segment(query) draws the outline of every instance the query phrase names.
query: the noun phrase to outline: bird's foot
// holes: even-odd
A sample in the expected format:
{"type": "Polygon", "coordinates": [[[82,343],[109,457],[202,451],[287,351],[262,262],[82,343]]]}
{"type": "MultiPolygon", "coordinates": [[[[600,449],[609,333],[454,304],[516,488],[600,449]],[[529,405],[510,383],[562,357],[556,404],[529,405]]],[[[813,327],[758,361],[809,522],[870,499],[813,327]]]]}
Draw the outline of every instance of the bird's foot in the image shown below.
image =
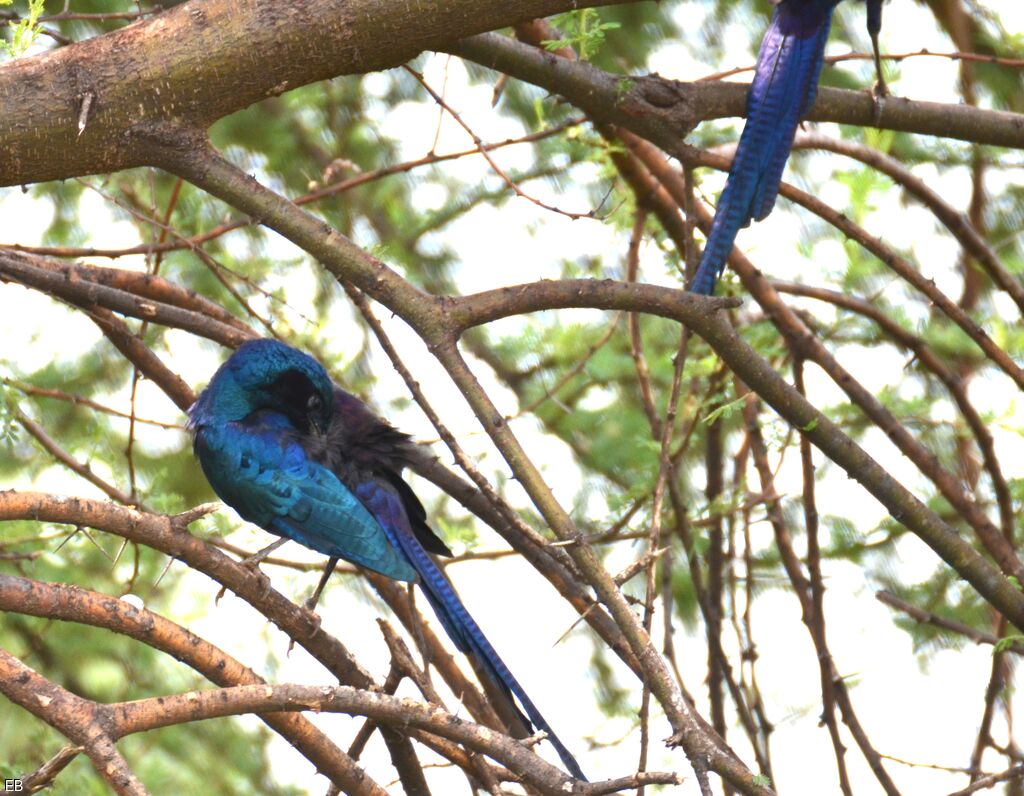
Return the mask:
{"type": "Polygon", "coordinates": [[[266,599],[272,589],[271,580],[267,575],[260,570],[257,563],[251,569],[253,577],[256,578],[260,592],[259,596],[260,600],[266,599]]]}
{"type": "Polygon", "coordinates": [[[256,554],[240,561],[240,566],[244,567],[257,582],[259,591],[259,597],[261,600],[266,598],[271,589],[271,582],[269,577],[260,569],[259,565],[263,558],[256,554]]]}
{"type": "MultiPolygon", "coordinates": [[[[313,611],[313,606],[309,599],[303,604],[303,608],[308,612],[304,618],[311,629],[307,640],[315,639],[322,629],[322,621],[320,616],[313,611]]],[[[290,638],[286,653],[289,657],[296,643],[294,638],[290,638]]]]}
{"type": "Polygon", "coordinates": [[[254,571],[258,571],[258,565],[270,555],[274,551],[290,540],[285,537],[283,537],[244,559],[239,562],[242,566],[254,571]]]}
{"type": "Polygon", "coordinates": [[[313,616],[317,618],[317,622],[319,625],[319,616],[315,610],[318,602],[319,594],[315,594],[303,603],[303,608],[307,610],[313,616]]]}
{"type": "Polygon", "coordinates": [[[875,127],[879,126],[884,108],[885,102],[891,95],[888,86],[883,77],[879,74],[879,78],[869,91],[872,101],[873,112],[872,113],[872,120],[875,127]]]}
{"type": "Polygon", "coordinates": [[[304,606],[308,612],[308,616],[304,617],[311,629],[310,636],[311,639],[316,637],[322,630],[322,618],[316,613],[307,602],[304,606]]]}
{"type": "Polygon", "coordinates": [[[319,588],[303,603],[303,607],[307,613],[305,618],[311,629],[310,638],[314,638],[320,633],[322,625],[322,620],[319,614],[315,610],[323,588],[319,588]]]}
{"type": "Polygon", "coordinates": [[[877,127],[882,124],[882,113],[885,109],[886,105],[886,99],[890,98],[889,88],[884,79],[871,86],[869,93],[871,96],[871,124],[877,127]]]}
{"type": "Polygon", "coordinates": [[[253,576],[260,581],[261,594],[261,598],[265,598],[269,594],[271,586],[269,577],[261,571],[259,565],[275,550],[287,542],[288,538],[282,538],[251,555],[239,561],[239,565],[249,570],[253,576]]]}

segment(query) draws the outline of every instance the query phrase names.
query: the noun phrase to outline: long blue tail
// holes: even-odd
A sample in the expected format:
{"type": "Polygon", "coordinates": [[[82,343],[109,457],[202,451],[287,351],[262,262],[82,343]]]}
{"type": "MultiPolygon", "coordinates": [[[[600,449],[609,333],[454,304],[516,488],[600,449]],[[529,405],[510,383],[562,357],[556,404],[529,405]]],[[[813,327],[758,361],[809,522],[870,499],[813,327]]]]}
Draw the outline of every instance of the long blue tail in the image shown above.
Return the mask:
{"type": "Polygon", "coordinates": [[[394,484],[372,479],[355,486],[356,495],[376,518],[392,545],[397,548],[419,576],[419,582],[441,623],[460,651],[473,655],[496,686],[504,692],[526,726],[533,726],[545,732],[569,773],[577,779],[587,781],[577,762],[555,733],[492,646],[463,604],[450,583],[425,550],[411,527],[406,509],[394,484]],[[525,711],[525,716],[516,705],[516,697],[525,711]]]}
{"type": "Polygon", "coordinates": [[[449,636],[462,652],[473,655],[499,687],[508,695],[510,703],[515,706],[514,694],[525,711],[525,717],[520,711],[520,717],[527,726],[532,725],[546,734],[569,773],[578,780],[587,780],[575,759],[558,737],[490,643],[480,628],[464,606],[447,578],[439,569],[414,536],[410,534],[400,534],[399,539],[402,550],[420,576],[420,585],[449,636]]]}
{"type": "Polygon", "coordinates": [[[712,227],[690,291],[710,296],[722,271],[739,229],[748,226],[752,219],[763,220],[773,208],[798,123],[810,107],[815,97],[833,10],[839,0],[802,4],[796,10],[784,0],[775,10],[770,26],[762,42],[747,102],[747,118],[725,187],[720,197],[712,227]]]}

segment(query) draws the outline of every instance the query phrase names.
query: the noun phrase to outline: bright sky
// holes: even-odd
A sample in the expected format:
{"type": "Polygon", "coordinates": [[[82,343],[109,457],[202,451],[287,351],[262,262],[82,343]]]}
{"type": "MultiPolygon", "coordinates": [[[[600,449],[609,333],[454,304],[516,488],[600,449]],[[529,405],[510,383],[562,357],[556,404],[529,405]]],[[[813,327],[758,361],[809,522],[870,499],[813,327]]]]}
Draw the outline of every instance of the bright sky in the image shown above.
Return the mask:
{"type": "MultiPolygon", "coordinates": [[[[988,648],[935,653],[923,671],[906,635],[892,626],[890,611],[874,599],[875,586],[852,564],[828,564],[827,611],[832,649],[841,673],[851,679],[854,704],[877,749],[920,764],[966,765],[976,730],[991,659],[988,648]]],[[[588,752],[582,737],[612,744],[630,731],[630,721],[605,718],[593,706],[588,670],[591,644],[580,632],[555,645],[575,617],[539,576],[515,557],[450,568],[459,591],[498,650],[593,779],[626,775],[635,767],[636,741],[588,752]]],[[[779,792],[808,795],[835,792],[834,762],[826,731],[816,726],[820,694],[812,647],[792,596],[778,591],[762,596],[756,606],[760,678],[775,727],[772,748],[779,792]]],[[[625,248],[619,235],[598,222],[570,220],[512,200],[500,209],[482,208],[444,231],[444,239],[464,258],[457,282],[467,292],[551,276],[558,261],[588,250],[614,264],[625,248]]],[[[287,640],[239,600],[228,597],[213,607],[214,584],[196,575],[176,609],[192,630],[219,643],[259,671],[270,648],[278,682],[330,683],[327,673],[299,649],[284,657],[287,640]]],[[[84,317],[31,291],[0,284],[0,339],[5,340],[3,366],[16,373],[53,356],[72,360],[94,344],[98,333],[84,317]]],[[[818,244],[813,264],[791,257],[791,244],[807,221],[783,202],[769,220],[741,233],[739,244],[780,276],[815,281],[816,269],[838,267],[845,257],[837,241],[818,244]]],[[[462,444],[488,467],[497,466],[494,452],[454,389],[405,325],[382,314],[388,332],[462,444]]],[[[336,579],[321,605],[325,628],[350,645],[372,672],[386,672],[387,656],[361,585],[336,579]]],[[[892,191],[867,224],[939,274],[956,254],[947,237],[936,233],[931,217],[892,191]]],[[[492,112],[490,85],[471,86],[459,60],[433,55],[423,69],[432,86],[447,82],[447,99],[484,140],[497,141],[520,134],[517,124],[492,112]]],[[[950,49],[926,10],[916,3],[897,2],[886,5],[883,49],[894,52],[950,49]]],[[[580,479],[567,448],[524,418],[513,425],[535,462],[542,462],[564,504],[571,507],[580,479]]],[[[383,133],[402,139],[401,157],[420,157],[432,147],[438,112],[431,104],[408,103],[380,109],[383,133]]],[[[904,62],[894,92],[916,99],[955,102],[956,64],[922,57],[904,62]]],[[[34,243],[47,225],[49,209],[15,188],[0,190],[0,242],[34,243]]],[[[819,500],[833,512],[852,515],[863,528],[882,517],[881,508],[834,467],[822,482],[819,500]]],[[[79,209],[94,246],[126,246],[137,239],[134,228],[112,219],[103,200],[87,191],[79,209]]],[[[649,67],[667,77],[686,79],[750,62],[744,48],[722,63],[697,63],[683,46],[666,46],[653,56],[649,67]]],[[[222,355],[180,335],[170,364],[194,385],[204,384],[222,355]]],[[[899,381],[906,363],[899,355],[861,360],[857,351],[841,351],[844,363],[872,390],[899,381]]],[[[889,771],[905,793],[940,793],[964,786],[963,777],[890,763],[889,771]]],[[[676,643],[689,690],[703,702],[705,647],[701,634],[679,634],[676,643]]],[[[279,777],[322,794],[327,784],[282,740],[272,746],[279,777]]],[[[927,577],[936,559],[923,544],[908,538],[898,547],[908,579],[927,577]]],[[[963,169],[942,173],[927,165],[919,170],[947,198],[967,197],[970,187],[963,169]]],[[[93,489],[54,466],[32,487],[59,492],[93,495],[93,489]]],[[[316,577],[270,568],[275,587],[300,599],[311,589],[316,577]]],[[[406,389],[380,354],[376,395],[382,408],[406,389]]],[[[881,792],[848,736],[850,772],[858,795],[881,792]]],[[[437,435],[417,409],[387,411],[395,424],[425,440],[437,435]]],[[[180,422],[182,417],[158,391],[147,385],[139,413],[180,422]]],[[[587,197],[569,187],[561,195],[539,182],[530,191],[564,208],[587,208],[587,197]]],[[[1012,32],[1024,30],[1024,6],[1016,0],[987,3],[1012,32]]],[[[360,724],[345,716],[314,716],[344,746],[360,724]]],[[[682,755],[654,743],[652,769],[689,771],[682,755]]],[[[471,142],[459,127],[445,119],[437,152],[463,149],[471,142]]],[[[813,370],[809,385],[819,405],[839,402],[841,393],[813,370]]],[[[485,178],[488,169],[479,157],[444,166],[467,181],[485,178]]],[[[899,477],[911,469],[881,438],[871,449],[899,477]]],[[[480,367],[476,368],[502,410],[514,415],[517,402],[480,367]]],[[[1000,388],[986,396],[993,409],[1021,419],[1012,392],[1000,388]]],[[[510,147],[495,155],[507,170],[529,163],[530,152],[510,147]]],[[[793,459],[780,472],[778,487],[785,495],[800,493],[793,459]]],[[[290,304],[301,307],[312,284],[287,274],[290,304]]],[[[647,277],[656,281],[663,272],[656,248],[642,252],[647,277]]],[[[709,4],[689,2],[674,6],[694,26],[709,4]]],[[[268,540],[264,533],[243,528],[237,540],[256,549],[268,540]]],[[[348,336],[341,322],[322,332],[342,350],[348,336]]],[[[1019,437],[997,427],[1001,450],[1019,450],[1019,437]]],[[[861,29],[863,8],[848,2],[839,11],[861,29]]],[[[622,548],[608,560],[611,570],[630,561],[638,550],[622,548]]],[[[846,188],[830,183],[822,198],[841,207],[846,188]]],[[[377,772],[383,748],[374,742],[366,754],[367,767],[377,772]]],[[[443,199],[427,186],[415,198],[426,209],[443,199]]],[[[480,528],[484,548],[505,547],[493,532],[480,528]]],[[[145,443],[168,444],[164,432],[144,428],[145,443]]],[[[280,238],[272,244],[284,258],[294,258],[295,249],[280,238]]],[[[703,190],[717,194],[723,178],[708,173],[703,190]]],[[[832,155],[799,155],[825,170],[832,155]]],[[[747,762],[752,760],[737,731],[730,739],[747,762]]],[[[759,544],[770,544],[770,530],[764,522],[757,529],[759,544]]],[[[652,728],[658,742],[670,734],[664,721],[652,728]]],[[[465,792],[464,778],[452,773],[452,792],[465,792]]],[[[292,558],[307,558],[295,544],[282,551],[292,558]]],[[[113,405],[127,405],[126,392],[108,397],[113,405]]],[[[678,794],[698,793],[691,777],[678,794]]],[[[746,37],[738,33],[726,40],[745,47],[746,37]]],[[[619,665],[620,683],[635,684],[619,665]]],[[[1021,183],[1020,170],[1002,178],[1021,183]]],[[[118,268],[143,265],[121,258],[118,268]]],[[[385,78],[369,77],[370,91],[385,78]]]]}

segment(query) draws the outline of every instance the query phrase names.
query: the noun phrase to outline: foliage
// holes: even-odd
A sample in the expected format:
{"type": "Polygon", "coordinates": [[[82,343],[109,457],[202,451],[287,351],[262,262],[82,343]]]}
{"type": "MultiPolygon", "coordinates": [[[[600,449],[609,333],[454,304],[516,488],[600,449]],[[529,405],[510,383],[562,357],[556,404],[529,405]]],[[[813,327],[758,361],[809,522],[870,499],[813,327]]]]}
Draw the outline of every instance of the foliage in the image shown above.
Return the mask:
{"type": "MultiPolygon", "coordinates": [[[[628,148],[607,139],[555,93],[459,61],[429,54],[414,63],[436,90],[449,85],[463,119],[489,144],[527,136],[532,140],[490,151],[511,182],[548,205],[595,216],[573,220],[518,197],[478,154],[441,161],[435,156],[474,145],[403,70],[337,78],[267,99],[214,124],[210,139],[235,165],[291,199],[326,191],[305,208],[429,294],[461,295],[520,282],[575,278],[622,279],[635,218],[651,201],[634,193],[615,162],[628,148]]],[[[751,680],[755,665],[774,654],[774,620],[759,608],[785,599],[795,626],[800,608],[772,520],[788,528],[801,567],[811,558],[798,444],[821,423],[790,429],[727,370],[706,343],[694,336],[681,360],[679,397],[669,452],[675,467],[659,516],[669,561],[653,569],[659,588],[655,624],[670,610],[691,690],[704,687],[709,579],[716,565],[722,637],[744,698],[757,705],[758,688],[785,691],[784,701],[760,706],[785,735],[786,699],[802,703],[813,726],[821,710],[817,684],[751,680]],[[775,483],[768,488],[756,466],[746,409],[751,401],[775,483]],[[709,474],[718,474],[722,487],[711,495],[709,474]]],[[[658,418],[665,418],[679,353],[679,326],[661,317],[641,316],[633,339],[626,314],[585,308],[519,315],[472,331],[460,340],[462,352],[611,574],[647,551],[662,450],[645,403],[644,379],[658,418]]],[[[29,187],[27,200],[46,222],[37,238],[4,241],[52,247],[149,248],[108,263],[159,275],[228,309],[260,334],[275,334],[316,354],[343,384],[422,439],[435,439],[364,320],[315,260],[226,204],[160,170],[141,169],[29,187]],[[237,230],[194,242],[222,224],[238,222],[237,230]],[[169,239],[191,239],[194,244],[154,254],[169,239]]],[[[153,510],[175,513],[215,497],[198,473],[180,412],[78,312],[50,301],[11,344],[0,367],[0,476],[10,487],[99,494],[57,463],[19,417],[34,421],[95,474],[153,510]],[[21,357],[20,349],[36,351],[70,315],[78,321],[45,356],[21,357]],[[132,423],[74,397],[165,424],[132,423]]],[[[813,363],[805,367],[809,399],[965,539],[977,540],[970,524],[932,481],[890,445],[892,427],[905,431],[1001,524],[992,474],[949,384],[870,317],[827,301],[785,294],[780,297],[893,421],[884,428],[813,363]]],[[[862,299],[926,348],[951,372],[997,441],[1013,516],[1019,516],[1024,487],[1006,441],[1022,434],[1016,388],[962,329],[854,239],[846,239],[808,212],[781,201],[774,214],[738,242],[766,275],[862,299]]],[[[910,604],[987,632],[998,631],[990,605],[935,557],[911,559],[907,528],[871,507],[847,475],[815,452],[820,560],[827,589],[826,614],[850,570],[864,593],[885,589],[910,604]]],[[[1018,363],[1024,343],[1018,312],[986,281],[967,289],[958,246],[925,209],[887,176],[832,153],[799,152],[787,167],[789,178],[893,246],[953,298],[1018,363]]],[[[623,97],[666,51],[686,52],[688,69],[724,70],[753,57],[764,19],[731,2],[635,4],[601,10],[580,9],[553,19],[561,37],[544,43],[550,51],[572,46],[580,58],[615,75],[623,97]],[[707,24],[689,23],[700,9],[707,24]]],[[[143,598],[148,608],[186,623],[217,614],[213,587],[154,551],[70,528],[26,522],[0,524],[0,571],[143,598]]],[[[0,646],[73,692],[106,702],[197,689],[201,679],[149,647],[99,630],[11,615],[0,624],[0,646]]],[[[143,780],[157,793],[299,793],[271,761],[267,731],[248,722],[220,720],[162,730],[126,740],[123,750],[143,780]]],[[[965,196],[945,197],[964,207],[975,162],[987,164],[981,228],[1009,272],[1024,273],[1019,153],[899,132],[847,127],[828,133],[888,154],[927,182],[958,173],[965,196]]],[[[447,384],[406,328],[376,308],[404,360],[478,468],[539,535],[551,533],[447,384]]],[[[596,633],[582,625],[568,636],[586,639],[590,678],[566,678],[593,695],[601,715],[630,727],[621,744],[634,752],[640,687],[596,633]]],[[[128,320],[129,329],[196,388],[226,354],[220,345],[157,324],[128,320]]],[[[789,382],[799,347],[734,278],[729,287],[746,301],[729,316],[746,342],[789,382]]],[[[12,709],[0,725],[3,775],[33,770],[62,743],[57,733],[12,709]]],[[[505,545],[456,501],[419,481],[433,526],[474,554],[505,545]]],[[[652,215],[647,216],[639,265],[639,281],[678,287],[686,258],[652,215]]],[[[968,649],[964,636],[894,613],[895,623],[924,669],[943,651],[968,649]]],[[[1021,71],[982,63],[972,76],[987,105],[1021,112],[1021,71]]],[[[223,511],[192,532],[254,550],[266,540],[223,511]]],[[[1005,56],[1021,38],[988,13],[974,21],[977,51],[1005,56]]],[[[22,55],[41,32],[42,0],[33,0],[4,49],[22,55]]],[[[863,45],[861,7],[842,3],[836,51],[863,45]]],[[[54,793],[102,791],[81,758],[57,782],[54,793]]],[[[826,66],[823,83],[860,90],[870,83],[866,66],[826,66]]],[[[82,38],[118,27],[116,19],[46,22],[63,37],[82,38]]],[[[727,122],[702,124],[686,140],[695,146],[732,142],[736,131],[727,122]]],[[[299,601],[311,578],[267,568],[275,584],[299,601]]],[[[284,665],[278,637],[252,666],[272,671],[284,665]]],[[[727,707],[729,736],[748,760],[748,736],[727,707]]],[[[646,582],[641,575],[623,589],[642,613],[646,582]]],[[[698,198],[716,199],[718,179],[702,172],[698,198]]],[[[993,648],[1000,655],[1021,639],[1007,630],[993,648]]],[[[110,11],[110,3],[75,3],[83,13],[110,11]]],[[[785,772],[757,780],[786,790],[785,772]]],[[[844,633],[850,615],[828,626],[829,635],[844,633]]],[[[1,286],[14,307],[22,288],[1,286]]]]}
{"type": "Polygon", "coordinates": [[[609,31],[620,29],[621,25],[617,22],[602,22],[598,11],[591,8],[585,8],[554,18],[551,23],[562,32],[562,38],[541,42],[548,50],[555,51],[568,46],[575,50],[581,60],[588,61],[601,49],[609,31]]]}
{"type": "MultiPolygon", "coordinates": [[[[40,35],[39,18],[43,14],[45,0],[28,0],[27,15],[11,26],[10,41],[0,40],[0,51],[13,58],[23,56],[40,35]]],[[[0,6],[12,5],[14,0],[0,0],[0,6]]]]}

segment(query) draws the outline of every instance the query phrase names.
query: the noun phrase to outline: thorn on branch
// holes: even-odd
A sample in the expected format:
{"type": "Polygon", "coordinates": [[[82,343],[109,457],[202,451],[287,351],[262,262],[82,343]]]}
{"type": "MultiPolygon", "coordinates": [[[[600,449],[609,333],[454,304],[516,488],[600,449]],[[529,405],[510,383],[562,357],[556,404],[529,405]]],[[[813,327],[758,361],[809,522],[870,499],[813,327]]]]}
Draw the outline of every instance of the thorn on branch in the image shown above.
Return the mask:
{"type": "Polygon", "coordinates": [[[175,530],[185,531],[188,526],[205,516],[220,510],[222,504],[218,502],[210,502],[199,505],[180,513],[174,515],[170,515],[172,526],[175,530]]]}
{"type": "Polygon", "coordinates": [[[95,98],[95,94],[90,91],[83,94],[77,126],[79,139],[84,132],[87,125],[91,108],[95,98]]]}

